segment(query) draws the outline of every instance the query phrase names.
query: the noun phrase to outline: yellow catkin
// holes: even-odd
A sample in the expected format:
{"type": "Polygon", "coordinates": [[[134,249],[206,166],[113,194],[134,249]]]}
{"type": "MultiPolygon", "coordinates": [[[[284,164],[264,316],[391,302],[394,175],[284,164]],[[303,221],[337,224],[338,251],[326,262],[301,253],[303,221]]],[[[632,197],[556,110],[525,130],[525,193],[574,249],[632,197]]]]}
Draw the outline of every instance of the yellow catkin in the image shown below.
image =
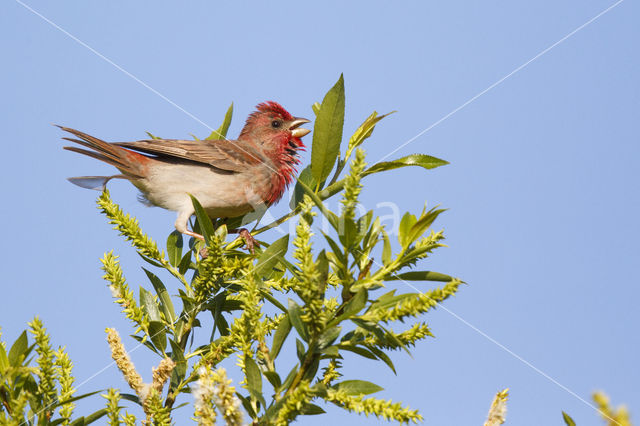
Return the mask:
{"type": "Polygon", "coordinates": [[[152,369],[153,376],[152,387],[159,392],[162,392],[163,387],[166,382],[170,377],[173,370],[176,365],[174,361],[169,358],[164,358],[160,363],[157,368],[152,369]]]}
{"type": "Polygon", "coordinates": [[[134,365],[127,353],[117,331],[112,328],[106,328],[107,340],[111,350],[112,357],[116,363],[117,366],[124,376],[125,379],[131,388],[140,396],[145,386],[141,377],[136,370],[134,365]]]}
{"type": "Polygon", "coordinates": [[[506,414],[507,408],[506,404],[508,399],[508,389],[504,389],[496,394],[494,398],[484,426],[497,426],[503,424],[506,420],[506,414]]]}

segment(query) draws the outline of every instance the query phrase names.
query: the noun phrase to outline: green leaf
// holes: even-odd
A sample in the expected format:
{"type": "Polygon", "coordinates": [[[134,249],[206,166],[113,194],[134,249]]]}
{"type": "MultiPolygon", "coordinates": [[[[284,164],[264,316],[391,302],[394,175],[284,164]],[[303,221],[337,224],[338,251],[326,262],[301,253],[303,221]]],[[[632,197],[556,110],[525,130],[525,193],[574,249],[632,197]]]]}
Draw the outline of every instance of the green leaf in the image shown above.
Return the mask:
{"type": "Polygon", "coordinates": [[[311,362],[308,366],[302,378],[302,380],[306,380],[310,382],[312,382],[315,377],[319,367],[320,359],[319,357],[314,357],[311,362]]]}
{"type": "Polygon", "coordinates": [[[300,182],[304,183],[310,188],[314,188],[317,186],[317,182],[313,177],[311,169],[311,164],[302,170],[299,175],[294,189],[292,197],[289,204],[291,209],[295,209],[302,200],[305,192],[303,188],[300,184],[300,182]]]}
{"type": "Polygon", "coordinates": [[[323,414],[327,412],[317,405],[310,403],[308,403],[304,405],[300,411],[301,416],[302,415],[314,415],[323,414]]]}
{"type": "Polygon", "coordinates": [[[79,395],[60,401],[58,401],[49,408],[53,409],[63,405],[77,401],[99,393],[103,391],[94,391],[92,392],[91,392],[79,395]]]}
{"type": "Polygon", "coordinates": [[[143,308],[148,315],[151,321],[162,321],[159,309],[153,296],[149,291],[142,287],[140,287],[139,293],[140,303],[143,308]]]}
{"type": "Polygon", "coordinates": [[[436,209],[434,208],[425,214],[423,213],[414,225],[413,225],[408,233],[408,238],[410,242],[415,241],[422,236],[435,220],[442,212],[446,211],[446,209],[436,209]]]}
{"type": "Polygon", "coordinates": [[[336,260],[337,260],[339,266],[346,269],[346,263],[343,251],[337,243],[327,234],[320,230],[320,231],[328,243],[331,248],[336,260]]]}
{"type": "Polygon", "coordinates": [[[397,375],[394,364],[384,351],[381,350],[371,345],[367,345],[367,348],[373,353],[381,360],[397,375]]]}
{"type": "Polygon", "coordinates": [[[321,106],[319,102],[315,102],[312,104],[312,108],[314,115],[315,113],[316,117],[319,111],[321,106]]]}
{"type": "Polygon", "coordinates": [[[371,174],[403,167],[412,166],[418,166],[426,169],[430,169],[449,164],[447,161],[439,159],[438,158],[423,154],[413,154],[391,161],[377,163],[364,171],[363,175],[365,176],[371,174]]]}
{"type": "Polygon", "coordinates": [[[263,373],[269,382],[273,387],[274,389],[278,389],[282,384],[280,376],[274,371],[264,371],[263,373]]]}
{"type": "Polygon", "coordinates": [[[296,302],[289,298],[288,302],[289,308],[288,307],[289,317],[291,323],[298,333],[304,340],[308,342],[309,337],[307,328],[301,318],[301,308],[296,302]]]}
{"type": "Polygon", "coordinates": [[[150,338],[153,343],[160,352],[164,353],[166,348],[166,331],[165,327],[163,323],[159,321],[149,321],[149,330],[150,338]]]}
{"type": "Polygon", "coordinates": [[[289,239],[289,235],[287,234],[270,245],[260,256],[255,267],[256,273],[260,276],[262,276],[272,272],[272,268],[276,265],[282,256],[287,253],[289,239]]]}
{"type": "Polygon", "coordinates": [[[370,137],[377,123],[381,120],[389,115],[394,113],[395,111],[382,115],[378,116],[378,114],[375,110],[360,126],[354,133],[351,137],[349,141],[349,149],[350,151],[359,146],[368,138],[370,137]]]}
{"type": "Polygon", "coordinates": [[[327,327],[332,327],[338,324],[344,320],[358,314],[362,310],[366,304],[368,296],[367,289],[362,288],[357,291],[344,307],[342,311],[342,314],[328,323],[327,327]]]}
{"type": "Polygon", "coordinates": [[[125,393],[121,393],[120,395],[122,399],[130,401],[135,403],[139,405],[142,405],[140,400],[138,396],[134,394],[125,393]]]}
{"type": "Polygon", "coordinates": [[[283,344],[289,334],[292,327],[288,316],[285,316],[281,321],[274,335],[272,348],[270,352],[270,356],[271,360],[275,360],[278,355],[283,344]]]}
{"type": "Polygon", "coordinates": [[[84,418],[84,424],[87,425],[92,423],[98,420],[104,416],[108,413],[108,411],[105,407],[89,415],[84,418]]]}
{"type": "Polygon", "coordinates": [[[11,347],[9,351],[8,358],[9,364],[14,367],[18,367],[21,363],[21,356],[27,351],[28,347],[28,340],[26,331],[25,329],[15,341],[11,347]]]}
{"type": "Polygon", "coordinates": [[[10,365],[10,363],[5,349],[3,345],[1,343],[0,346],[0,372],[3,372],[9,369],[10,365]]]}
{"type": "Polygon", "coordinates": [[[299,360],[302,363],[304,359],[306,351],[306,349],[303,342],[296,338],[296,353],[299,360]]]}
{"type": "Polygon", "coordinates": [[[340,350],[346,350],[352,352],[369,359],[376,360],[377,360],[377,357],[367,349],[357,346],[345,343],[339,343],[341,344],[337,345],[340,350]]]}
{"type": "Polygon", "coordinates": [[[250,393],[255,399],[259,400],[263,400],[262,393],[262,376],[259,368],[256,362],[249,356],[245,356],[244,361],[248,389],[250,393]]]}
{"type": "Polygon", "coordinates": [[[452,281],[454,278],[448,275],[443,274],[438,272],[430,271],[413,271],[399,274],[390,274],[383,279],[386,281],[402,280],[403,281],[427,281],[448,282],[452,281]]]}
{"type": "Polygon", "coordinates": [[[333,327],[324,331],[318,339],[317,347],[317,351],[320,352],[324,349],[332,344],[340,335],[341,331],[341,327],[333,327]]]}
{"type": "Polygon", "coordinates": [[[208,244],[210,239],[214,234],[215,231],[211,220],[197,199],[193,195],[189,194],[194,208],[196,217],[201,230],[207,244],[208,244]]]}
{"type": "Polygon", "coordinates": [[[167,239],[167,252],[170,264],[175,267],[179,265],[182,255],[183,243],[183,239],[182,235],[179,231],[175,230],[170,233],[167,239]]]}
{"type": "Polygon", "coordinates": [[[174,369],[174,373],[171,377],[171,387],[173,388],[179,384],[184,378],[186,374],[187,367],[187,363],[186,359],[184,355],[184,351],[177,342],[170,338],[168,338],[172,350],[171,354],[171,358],[176,364],[174,369]]]}
{"type": "Polygon", "coordinates": [[[349,395],[367,395],[378,392],[385,389],[373,383],[367,381],[359,380],[347,380],[342,382],[338,383],[333,386],[336,390],[340,390],[345,392],[349,395]]]}
{"type": "Polygon", "coordinates": [[[247,413],[251,418],[256,419],[258,417],[254,410],[250,401],[245,397],[238,392],[236,392],[236,396],[240,399],[243,406],[247,412],[247,413]]]}
{"type": "Polygon", "coordinates": [[[299,182],[300,185],[307,194],[318,208],[320,211],[327,219],[334,229],[339,233],[341,232],[340,225],[340,220],[336,214],[329,210],[315,192],[305,184],[303,182],[299,182]]]}
{"type": "Polygon", "coordinates": [[[232,102],[226,113],[223,122],[219,128],[211,133],[205,140],[216,140],[225,139],[232,119],[233,109],[233,104],[232,102]]]}
{"type": "Polygon", "coordinates": [[[382,232],[383,236],[383,246],[382,257],[383,265],[387,265],[391,263],[392,251],[390,242],[389,237],[386,231],[383,228],[382,232]]]}
{"type": "Polygon", "coordinates": [[[142,268],[146,274],[153,286],[159,298],[162,310],[166,319],[170,324],[174,323],[176,318],[175,313],[174,307],[170,296],[166,288],[160,279],[156,275],[144,268],[142,268]]]}
{"type": "Polygon", "coordinates": [[[145,133],[152,139],[163,139],[159,137],[158,137],[147,131],[145,133]]]}
{"type": "Polygon", "coordinates": [[[188,251],[182,258],[179,264],[178,269],[180,273],[184,275],[188,270],[191,265],[191,251],[188,251]]]}
{"type": "Polygon", "coordinates": [[[417,219],[412,213],[407,212],[403,216],[400,223],[398,233],[398,240],[401,246],[404,248],[411,244],[410,236],[411,228],[417,223],[417,219]]]}
{"type": "Polygon", "coordinates": [[[566,413],[563,411],[562,410],[563,419],[566,425],[569,426],[576,426],[576,424],[574,420],[566,413]]]}
{"type": "Polygon", "coordinates": [[[329,175],[334,166],[339,152],[343,129],[345,104],[344,79],[342,74],[337,82],[327,93],[322,102],[316,118],[314,126],[311,161],[313,178],[318,182],[323,182],[329,175]]]}

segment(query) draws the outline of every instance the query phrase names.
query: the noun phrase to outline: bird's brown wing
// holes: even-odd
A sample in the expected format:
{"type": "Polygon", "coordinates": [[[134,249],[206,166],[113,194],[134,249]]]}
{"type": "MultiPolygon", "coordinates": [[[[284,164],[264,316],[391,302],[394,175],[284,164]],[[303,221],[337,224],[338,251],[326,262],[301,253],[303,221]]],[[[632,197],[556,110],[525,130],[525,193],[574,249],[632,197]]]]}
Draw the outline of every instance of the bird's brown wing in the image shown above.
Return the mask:
{"type": "Polygon", "coordinates": [[[258,164],[264,161],[264,157],[254,146],[245,142],[229,140],[184,140],[162,139],[154,139],[152,140],[143,140],[132,142],[117,142],[113,144],[129,149],[162,157],[166,156],[180,158],[200,163],[207,164],[216,168],[232,172],[244,171],[250,166],[258,164]]]}

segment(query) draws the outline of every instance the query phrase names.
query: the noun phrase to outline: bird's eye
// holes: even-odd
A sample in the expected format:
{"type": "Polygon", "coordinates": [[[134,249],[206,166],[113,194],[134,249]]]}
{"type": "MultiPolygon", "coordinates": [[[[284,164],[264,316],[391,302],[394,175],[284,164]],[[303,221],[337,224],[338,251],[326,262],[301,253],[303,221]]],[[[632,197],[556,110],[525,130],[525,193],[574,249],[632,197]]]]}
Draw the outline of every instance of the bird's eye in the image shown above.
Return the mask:
{"type": "Polygon", "coordinates": [[[274,128],[280,128],[282,125],[282,121],[278,120],[275,120],[271,122],[271,126],[274,128]]]}

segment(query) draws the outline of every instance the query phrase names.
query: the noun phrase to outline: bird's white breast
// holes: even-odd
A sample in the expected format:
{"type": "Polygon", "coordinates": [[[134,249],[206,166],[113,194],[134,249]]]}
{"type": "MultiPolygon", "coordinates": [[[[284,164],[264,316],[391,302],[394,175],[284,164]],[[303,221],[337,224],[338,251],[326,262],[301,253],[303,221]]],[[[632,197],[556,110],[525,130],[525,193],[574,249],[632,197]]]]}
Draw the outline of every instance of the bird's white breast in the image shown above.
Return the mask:
{"type": "Polygon", "coordinates": [[[133,182],[141,191],[151,204],[178,212],[190,209],[192,204],[189,194],[195,196],[211,217],[233,217],[242,215],[253,210],[262,203],[271,190],[271,177],[274,171],[266,164],[253,166],[245,171],[238,173],[231,173],[220,171],[208,166],[195,163],[171,163],[158,161],[151,169],[146,178],[133,182]]]}

